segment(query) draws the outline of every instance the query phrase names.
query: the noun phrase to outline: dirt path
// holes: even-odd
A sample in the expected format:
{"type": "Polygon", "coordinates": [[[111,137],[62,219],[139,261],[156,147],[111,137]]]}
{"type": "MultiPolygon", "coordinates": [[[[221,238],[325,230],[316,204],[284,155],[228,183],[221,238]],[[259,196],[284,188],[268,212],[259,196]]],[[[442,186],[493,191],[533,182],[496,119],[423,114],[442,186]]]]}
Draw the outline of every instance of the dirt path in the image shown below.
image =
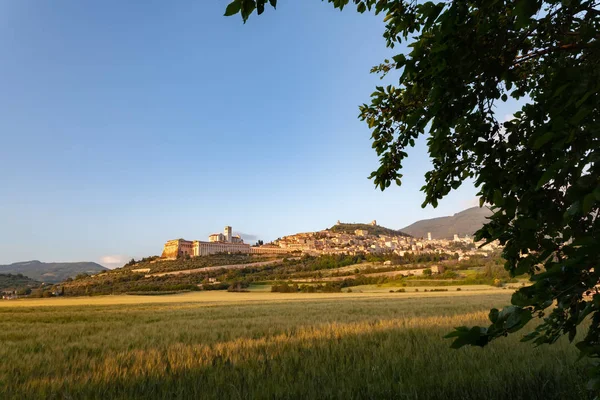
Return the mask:
{"type": "Polygon", "coordinates": [[[151,277],[158,277],[170,275],[177,275],[192,274],[211,271],[222,269],[242,269],[248,267],[257,267],[269,265],[279,263],[283,261],[283,259],[278,259],[276,260],[266,261],[243,264],[224,265],[208,267],[204,267],[195,269],[182,270],[157,273],[149,274],[145,275],[146,278],[151,277]]]}

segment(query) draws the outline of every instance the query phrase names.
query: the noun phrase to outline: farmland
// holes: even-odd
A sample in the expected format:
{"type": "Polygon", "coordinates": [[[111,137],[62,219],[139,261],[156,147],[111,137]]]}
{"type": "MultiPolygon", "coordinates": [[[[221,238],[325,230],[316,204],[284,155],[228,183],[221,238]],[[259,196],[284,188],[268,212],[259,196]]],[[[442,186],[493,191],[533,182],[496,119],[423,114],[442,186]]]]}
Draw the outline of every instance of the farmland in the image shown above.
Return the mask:
{"type": "MultiPolygon", "coordinates": [[[[156,292],[179,292],[208,290],[245,289],[250,285],[271,285],[286,282],[325,284],[324,290],[336,291],[365,284],[390,284],[409,287],[495,284],[499,285],[518,284],[518,280],[510,276],[502,266],[503,262],[497,255],[489,258],[481,257],[463,261],[445,259],[443,255],[434,254],[400,257],[392,254],[374,255],[331,255],[292,257],[285,258],[237,254],[217,255],[165,261],[158,260],[154,257],[127,264],[123,267],[92,276],[82,274],[73,280],[68,280],[54,287],[48,287],[46,295],[57,292],[67,296],[137,294],[156,292]],[[401,275],[416,269],[436,268],[441,264],[446,271],[442,274],[428,275],[424,283],[423,277],[401,275]]],[[[43,297],[43,291],[37,291],[32,297],[43,297]]]]}
{"type": "Polygon", "coordinates": [[[454,326],[484,324],[490,307],[508,304],[511,291],[491,288],[433,293],[425,292],[388,293],[386,288],[364,288],[363,293],[272,293],[265,291],[234,293],[209,291],[160,296],[106,296],[19,300],[0,303],[0,398],[83,398],[160,399],[183,398],[335,398],[462,399],[586,399],[584,364],[566,340],[550,347],[534,348],[513,336],[496,342],[485,348],[450,349],[448,340],[442,339],[454,326]]]}

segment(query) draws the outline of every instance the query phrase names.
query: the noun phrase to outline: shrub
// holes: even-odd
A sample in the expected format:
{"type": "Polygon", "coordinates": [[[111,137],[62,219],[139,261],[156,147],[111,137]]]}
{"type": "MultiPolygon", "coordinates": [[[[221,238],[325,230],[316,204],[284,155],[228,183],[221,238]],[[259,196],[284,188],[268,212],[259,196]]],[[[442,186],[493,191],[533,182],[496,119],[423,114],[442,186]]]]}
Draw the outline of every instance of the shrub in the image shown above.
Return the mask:
{"type": "Polygon", "coordinates": [[[276,284],[272,285],[271,288],[271,292],[290,293],[299,291],[299,288],[297,284],[291,285],[290,285],[286,283],[283,283],[278,285],[276,284]]]}
{"type": "Polygon", "coordinates": [[[459,274],[457,272],[450,270],[446,270],[441,276],[446,279],[454,279],[459,278],[459,274]]]}
{"type": "Polygon", "coordinates": [[[244,288],[248,286],[249,285],[244,286],[242,282],[234,282],[228,287],[227,291],[230,292],[248,292],[250,291],[244,288]]]}
{"type": "Polygon", "coordinates": [[[206,290],[223,290],[228,289],[229,285],[229,284],[225,282],[221,282],[219,283],[204,285],[203,284],[203,289],[206,290]]]}

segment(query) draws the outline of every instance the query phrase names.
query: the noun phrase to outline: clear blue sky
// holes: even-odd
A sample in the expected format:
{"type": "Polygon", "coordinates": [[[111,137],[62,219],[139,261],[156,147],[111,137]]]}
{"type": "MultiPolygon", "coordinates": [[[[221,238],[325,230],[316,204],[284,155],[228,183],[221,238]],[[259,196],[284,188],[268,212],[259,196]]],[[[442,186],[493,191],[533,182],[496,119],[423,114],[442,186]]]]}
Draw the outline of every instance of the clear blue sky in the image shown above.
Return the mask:
{"type": "Polygon", "coordinates": [[[60,1],[0,0],[0,180],[0,263],[37,259],[44,261],[97,261],[114,268],[125,258],[160,254],[164,240],[181,237],[202,240],[228,223],[250,240],[258,238],[268,241],[287,234],[324,229],[337,221],[366,222],[376,218],[380,225],[398,229],[420,219],[452,214],[474,204],[475,188],[466,184],[435,208],[421,209],[423,176],[430,165],[423,140],[412,151],[404,172],[404,186],[381,192],[366,177],[378,166],[367,126],[357,119],[358,107],[381,81],[368,70],[391,53],[383,46],[381,17],[356,14],[351,8],[341,13],[321,1],[282,1],[277,11],[269,10],[244,25],[239,17],[222,17],[227,1],[60,1]]]}

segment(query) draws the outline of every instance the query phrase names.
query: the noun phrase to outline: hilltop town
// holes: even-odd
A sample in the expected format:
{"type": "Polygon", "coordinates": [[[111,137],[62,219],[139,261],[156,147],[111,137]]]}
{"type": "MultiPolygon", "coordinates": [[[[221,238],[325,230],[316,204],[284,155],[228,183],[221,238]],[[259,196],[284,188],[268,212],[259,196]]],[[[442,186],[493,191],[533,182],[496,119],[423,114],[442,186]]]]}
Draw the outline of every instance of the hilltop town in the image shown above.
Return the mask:
{"type": "Polygon", "coordinates": [[[430,232],[425,238],[413,237],[405,233],[379,226],[374,219],[369,224],[353,223],[343,223],[339,221],[331,228],[315,232],[299,233],[279,238],[265,245],[254,246],[244,243],[240,237],[232,235],[232,226],[226,226],[223,234],[216,233],[209,236],[209,241],[190,241],[183,239],[170,240],[165,243],[161,259],[173,259],[179,257],[195,257],[223,253],[262,254],[276,254],[299,253],[315,256],[333,254],[345,254],[350,255],[387,253],[402,256],[409,254],[436,253],[444,253],[457,254],[459,259],[467,259],[471,256],[478,255],[486,256],[497,247],[498,243],[491,243],[479,248],[470,235],[459,237],[456,233],[453,239],[432,239],[430,232]]]}
{"type": "MultiPolygon", "coordinates": [[[[92,294],[172,292],[237,288],[238,284],[260,284],[273,285],[279,291],[278,282],[284,281],[328,285],[324,290],[338,290],[342,288],[387,280],[395,282],[403,276],[407,279],[426,275],[431,279],[447,279],[464,284],[485,283],[490,284],[512,282],[499,263],[498,243],[494,242],[483,246],[474,242],[472,236],[454,234],[453,238],[433,238],[439,233],[427,233],[421,237],[381,226],[374,220],[369,223],[346,223],[339,221],[329,228],[313,232],[306,232],[280,237],[266,244],[259,240],[256,244],[246,244],[241,236],[234,234],[231,226],[226,226],[222,232],[210,234],[206,241],[179,239],[166,241],[161,256],[149,256],[136,261],[132,259],[120,268],[93,270],[89,268],[55,282],[39,281],[51,284],[30,290],[33,297],[92,294]],[[473,270],[468,274],[462,272],[465,268],[473,270]]],[[[20,297],[20,288],[8,287],[9,298],[20,297]]],[[[38,266],[39,262],[19,263],[19,267],[38,266]]],[[[478,228],[473,226],[466,231],[472,232],[478,228]]]]}

